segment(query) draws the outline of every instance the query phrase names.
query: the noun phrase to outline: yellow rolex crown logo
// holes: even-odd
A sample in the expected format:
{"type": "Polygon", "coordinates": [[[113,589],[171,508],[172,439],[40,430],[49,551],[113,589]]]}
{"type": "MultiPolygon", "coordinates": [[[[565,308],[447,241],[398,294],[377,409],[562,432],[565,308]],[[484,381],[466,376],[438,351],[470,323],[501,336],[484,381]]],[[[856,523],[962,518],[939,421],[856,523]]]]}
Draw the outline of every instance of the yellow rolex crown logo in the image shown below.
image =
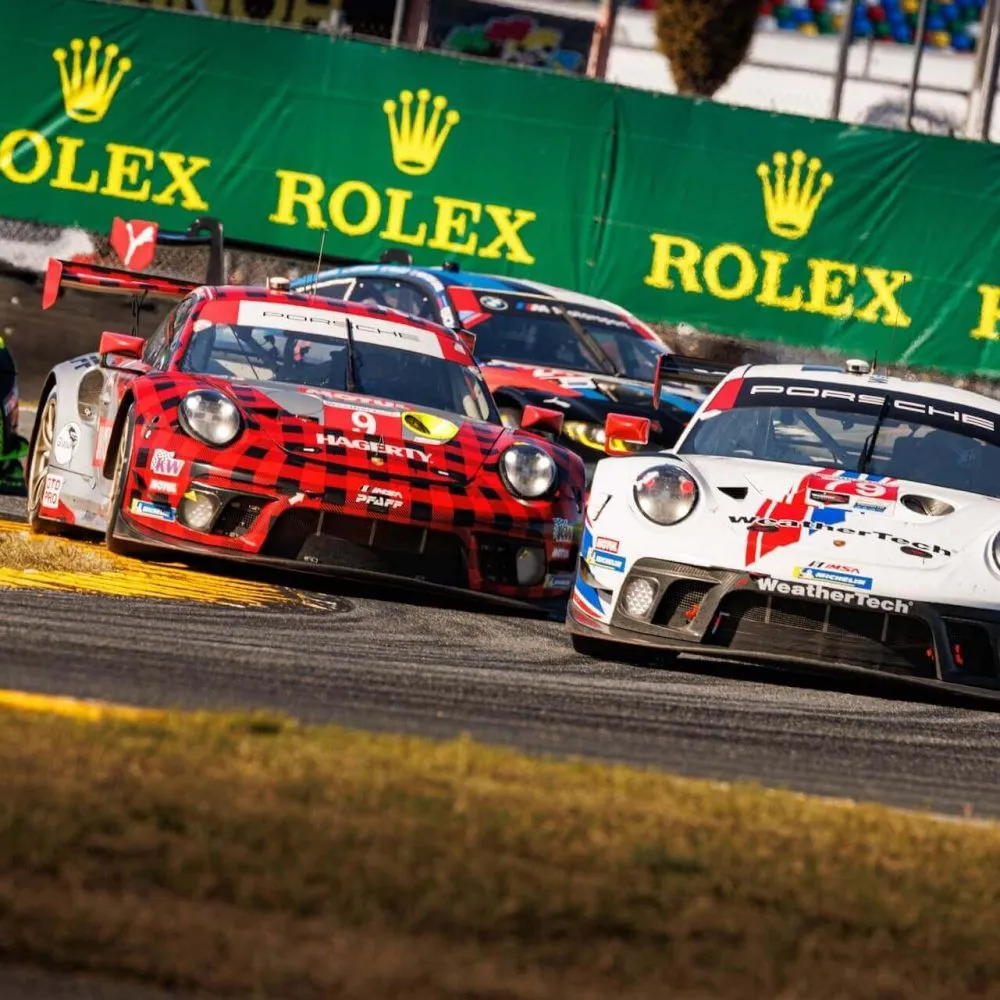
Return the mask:
{"type": "Polygon", "coordinates": [[[417,108],[413,109],[414,93],[404,89],[399,96],[399,102],[393,99],[386,100],[383,109],[388,118],[393,161],[398,170],[406,174],[417,176],[428,174],[434,167],[451,130],[460,120],[460,114],[454,109],[445,111],[448,102],[446,97],[438,95],[433,98],[431,113],[428,118],[428,106],[431,102],[430,90],[421,89],[416,92],[417,108]]]}
{"type": "Polygon", "coordinates": [[[832,174],[825,171],[816,183],[822,164],[817,157],[809,158],[804,181],[802,177],[802,168],[807,158],[803,150],[796,150],[791,155],[791,173],[786,174],[789,157],[783,152],[773,153],[775,175],[772,182],[770,165],[765,162],[758,165],[757,172],[762,184],[765,214],[769,230],[776,236],[791,239],[800,239],[808,233],[821,200],[834,179],[832,174]]]}
{"type": "Polygon", "coordinates": [[[67,67],[68,55],[64,48],[56,48],[52,54],[59,67],[61,86],[65,110],[68,117],[82,123],[94,123],[102,120],[109,108],[124,76],[132,67],[132,61],[127,57],[118,58],[119,46],[113,43],[104,48],[103,64],[99,65],[98,55],[102,46],[101,38],[93,37],[89,40],[89,57],[84,68],[82,55],[85,44],[81,38],[75,38],[69,43],[72,54],[71,65],[67,67]]]}

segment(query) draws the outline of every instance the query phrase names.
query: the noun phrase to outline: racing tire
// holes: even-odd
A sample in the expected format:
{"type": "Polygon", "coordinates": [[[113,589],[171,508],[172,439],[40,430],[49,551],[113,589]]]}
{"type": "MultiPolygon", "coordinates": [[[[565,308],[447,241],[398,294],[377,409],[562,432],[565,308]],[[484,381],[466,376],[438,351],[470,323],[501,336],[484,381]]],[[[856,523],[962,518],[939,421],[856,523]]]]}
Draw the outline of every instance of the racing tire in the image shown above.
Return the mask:
{"type": "Polygon", "coordinates": [[[108,550],[115,555],[128,556],[137,556],[139,549],[133,543],[116,537],[115,533],[119,524],[121,507],[124,500],[127,478],[124,471],[131,453],[134,430],[134,410],[130,407],[126,415],[124,426],[119,438],[114,468],[114,475],[110,492],[111,499],[105,533],[105,543],[108,550]]]}
{"type": "Polygon", "coordinates": [[[53,387],[48,393],[38,411],[36,429],[28,465],[27,488],[27,519],[30,532],[34,534],[47,535],[59,534],[64,530],[61,523],[44,517],[40,512],[55,439],[55,429],[58,402],[56,391],[53,387]]]}

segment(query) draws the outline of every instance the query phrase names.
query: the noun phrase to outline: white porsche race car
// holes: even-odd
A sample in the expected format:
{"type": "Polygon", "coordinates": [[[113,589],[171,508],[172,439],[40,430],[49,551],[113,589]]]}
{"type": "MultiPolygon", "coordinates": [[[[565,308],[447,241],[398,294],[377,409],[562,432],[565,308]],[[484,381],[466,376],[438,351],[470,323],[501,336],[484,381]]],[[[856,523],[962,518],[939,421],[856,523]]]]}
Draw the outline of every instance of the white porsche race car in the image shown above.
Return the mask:
{"type": "MultiPolygon", "coordinates": [[[[940,384],[875,375],[865,361],[848,361],[844,368],[808,365],[745,365],[730,372],[705,401],[671,450],[598,462],[587,506],[577,577],[566,621],[577,651],[613,658],[618,643],[745,660],[795,662],[818,667],[890,672],[934,683],[953,682],[1000,689],[1000,402],[940,384]]],[[[641,418],[610,415],[606,437],[642,445],[646,434],[641,418]]]]}

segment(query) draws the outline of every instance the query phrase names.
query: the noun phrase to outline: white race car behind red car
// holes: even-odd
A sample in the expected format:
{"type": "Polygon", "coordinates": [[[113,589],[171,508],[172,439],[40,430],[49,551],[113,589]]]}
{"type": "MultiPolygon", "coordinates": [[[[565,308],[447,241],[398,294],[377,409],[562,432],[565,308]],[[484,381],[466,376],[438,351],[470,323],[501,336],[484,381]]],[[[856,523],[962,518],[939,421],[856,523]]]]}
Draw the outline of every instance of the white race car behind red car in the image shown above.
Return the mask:
{"type": "MultiPolygon", "coordinates": [[[[598,463],[588,501],[578,571],[567,623],[577,650],[611,657],[624,644],[738,660],[796,662],[817,667],[889,672],[932,683],[953,682],[1000,690],[1000,402],[945,385],[873,374],[866,362],[850,361],[842,368],[811,365],[745,365],[730,372],[706,400],[670,451],[604,460],[598,463]]],[[[636,420],[607,430],[624,440],[641,441],[646,429],[636,420]]]]}

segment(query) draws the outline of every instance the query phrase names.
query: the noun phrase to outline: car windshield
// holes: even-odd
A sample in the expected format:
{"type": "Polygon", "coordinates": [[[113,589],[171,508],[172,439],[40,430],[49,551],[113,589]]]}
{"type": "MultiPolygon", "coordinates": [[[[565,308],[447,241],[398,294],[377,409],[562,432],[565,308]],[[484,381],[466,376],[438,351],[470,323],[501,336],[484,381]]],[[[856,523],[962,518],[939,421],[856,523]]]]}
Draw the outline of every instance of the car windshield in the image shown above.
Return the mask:
{"type": "Polygon", "coordinates": [[[643,381],[653,382],[659,356],[670,351],[663,343],[645,338],[624,319],[612,313],[580,307],[574,304],[509,295],[481,295],[479,299],[488,318],[475,325],[477,355],[483,359],[508,361],[603,374],[617,374],[643,381]],[[552,306],[566,311],[589,336],[590,342],[580,336],[552,306]]]}
{"type": "Polygon", "coordinates": [[[576,316],[578,320],[600,345],[602,349],[612,360],[620,374],[631,379],[653,382],[655,378],[657,363],[662,355],[672,353],[664,343],[643,337],[628,324],[615,318],[613,323],[595,315],[587,318],[576,316]]]}
{"type": "MultiPolygon", "coordinates": [[[[328,334],[283,329],[279,326],[224,323],[201,318],[196,321],[190,342],[179,364],[180,370],[231,378],[342,390],[348,387],[348,341],[342,315],[330,314],[339,325],[328,334]]],[[[368,320],[354,322],[353,391],[485,421],[500,422],[492,400],[477,370],[431,353],[437,336],[428,331],[391,324],[379,326],[368,320]],[[412,333],[415,346],[398,346],[400,337],[409,339],[412,333]]]]}
{"type": "Polygon", "coordinates": [[[740,385],[731,408],[707,411],[691,428],[677,449],[680,454],[720,456],[867,473],[1000,498],[1000,415],[990,411],[913,394],[883,391],[876,383],[856,392],[842,385],[797,384],[779,379],[746,379],[740,385]]]}

